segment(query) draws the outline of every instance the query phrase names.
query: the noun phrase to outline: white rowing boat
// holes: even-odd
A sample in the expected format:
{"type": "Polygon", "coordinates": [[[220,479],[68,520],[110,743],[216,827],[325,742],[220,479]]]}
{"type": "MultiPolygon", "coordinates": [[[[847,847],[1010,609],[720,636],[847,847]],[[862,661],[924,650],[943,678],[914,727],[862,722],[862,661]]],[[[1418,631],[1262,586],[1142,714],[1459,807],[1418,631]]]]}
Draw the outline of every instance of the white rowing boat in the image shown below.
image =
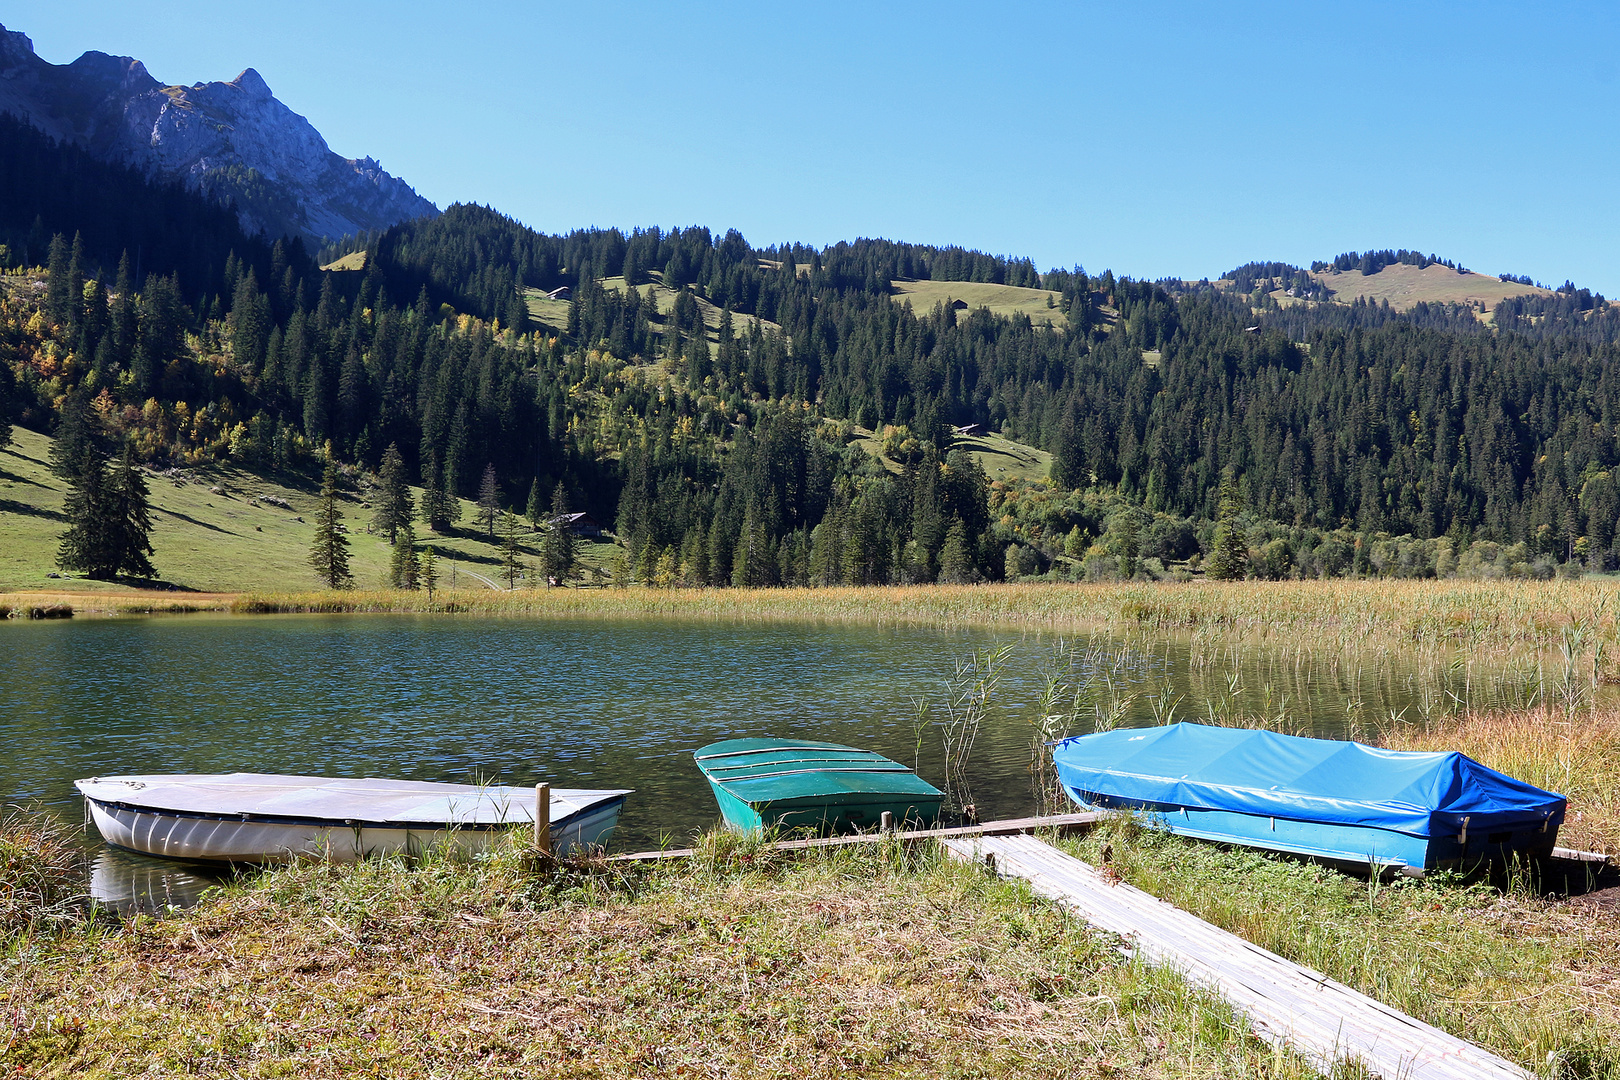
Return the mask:
{"type": "MultiPolygon", "coordinates": [[[[379,854],[417,854],[439,843],[467,853],[486,847],[502,831],[535,823],[537,789],[368,778],[360,779],[237,773],[95,777],[75,781],[104,840],[119,847],[163,857],[267,863],[309,856],[347,862],[379,854]]],[[[551,849],[560,854],[574,848],[606,845],[629,790],[553,789],[549,793],[551,849]]]]}

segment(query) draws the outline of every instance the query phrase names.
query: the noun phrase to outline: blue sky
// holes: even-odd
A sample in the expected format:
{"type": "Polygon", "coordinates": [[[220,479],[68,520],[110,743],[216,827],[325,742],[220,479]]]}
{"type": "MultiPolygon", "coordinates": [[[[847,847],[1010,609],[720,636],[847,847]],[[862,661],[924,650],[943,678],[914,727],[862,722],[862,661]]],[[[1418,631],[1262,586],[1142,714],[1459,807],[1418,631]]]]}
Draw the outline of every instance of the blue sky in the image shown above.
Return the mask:
{"type": "Polygon", "coordinates": [[[173,9],[68,0],[13,0],[0,7],[0,23],[30,35],[42,57],[63,64],[89,48],[138,57],[166,83],[228,79],[251,65],[344,156],[371,155],[437,203],[482,201],[547,232],[594,224],[737,227],[755,244],[878,236],[1032,256],[1040,267],[1080,265],[1143,277],[1216,275],[1252,258],[1306,263],[1351,249],[1414,246],[1484,272],[1526,273],[1554,286],[1567,278],[1620,297],[1620,48],[1620,4],[1386,4],[642,4],[218,3],[173,9]]]}

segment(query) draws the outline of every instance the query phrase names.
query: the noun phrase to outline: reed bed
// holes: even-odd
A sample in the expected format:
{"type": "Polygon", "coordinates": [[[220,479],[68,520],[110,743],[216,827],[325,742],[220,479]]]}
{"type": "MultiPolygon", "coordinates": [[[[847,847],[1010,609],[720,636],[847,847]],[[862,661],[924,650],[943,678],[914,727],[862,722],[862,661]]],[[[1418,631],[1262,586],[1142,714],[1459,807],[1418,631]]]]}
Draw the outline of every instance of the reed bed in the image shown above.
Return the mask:
{"type": "Polygon", "coordinates": [[[1385,730],[1383,740],[1390,748],[1420,750],[1459,750],[1494,769],[1568,797],[1570,807],[1558,841],[1563,846],[1620,857],[1620,709],[1604,708],[1572,714],[1553,704],[1526,711],[1473,713],[1424,725],[1396,725],[1385,730]]]}
{"type": "Polygon", "coordinates": [[[68,618],[80,615],[104,617],[155,614],[177,614],[229,611],[236,594],[192,593],[149,590],[109,590],[103,591],[24,591],[0,593],[0,617],[23,618],[68,618]]]}
{"type": "Polygon", "coordinates": [[[1210,631],[1284,641],[1306,636],[1327,645],[1395,641],[1483,647],[1522,646],[1553,648],[1565,628],[1583,621],[1613,636],[1612,585],[1604,582],[1332,581],[1295,582],[945,585],[800,589],[735,589],[569,588],[504,591],[438,591],[431,600],[424,593],[387,590],[291,593],[244,593],[231,602],[232,610],[243,612],[399,612],[535,616],[665,616],[725,620],[822,620],[941,625],[994,625],[1065,629],[1106,628],[1152,632],[1210,631]]]}
{"type": "Polygon", "coordinates": [[[906,855],[898,845],[813,853],[789,861],[730,838],[712,838],[698,859],[623,876],[599,862],[540,867],[515,846],[476,861],[292,866],[233,884],[189,912],[122,923],[93,922],[51,935],[13,936],[0,962],[0,994],[9,1026],[0,1066],[31,1077],[204,1076],[595,1077],[637,1075],[764,1077],[1012,1077],[1133,1076],[1302,1078],[1316,1075],[1301,1060],[1256,1041],[1221,1000],[1188,987],[1175,973],[1126,961],[1114,946],[1019,886],[933,855],[906,855]]]}

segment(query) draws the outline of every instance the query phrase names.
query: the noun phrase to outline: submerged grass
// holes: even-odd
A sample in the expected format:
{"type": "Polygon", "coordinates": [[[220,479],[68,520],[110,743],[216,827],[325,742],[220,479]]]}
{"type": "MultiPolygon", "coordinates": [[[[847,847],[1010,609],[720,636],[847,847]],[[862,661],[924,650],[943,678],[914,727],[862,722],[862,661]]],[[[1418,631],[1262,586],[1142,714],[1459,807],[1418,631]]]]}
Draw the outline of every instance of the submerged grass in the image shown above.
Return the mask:
{"type": "Polygon", "coordinates": [[[548,1076],[921,1077],[1303,1077],[1316,1075],[1298,1058],[1256,1041],[1220,999],[1190,988],[1174,973],[1125,960],[1114,945],[1019,886],[937,857],[881,845],[783,858],[745,842],[716,837],[692,860],[624,875],[600,863],[539,867],[516,845],[475,861],[291,866],[231,884],[188,913],[10,934],[0,963],[0,1005],[8,1019],[0,1065],[28,1076],[548,1076]]]}
{"type": "Polygon", "coordinates": [[[1123,821],[1064,845],[1092,863],[1106,862],[1127,881],[1267,949],[1321,971],[1389,1005],[1538,1071],[1562,1062],[1558,1075],[1603,1078],[1620,1077],[1620,919],[1535,895],[1520,882],[1504,891],[1483,883],[1468,885],[1455,879],[1357,878],[1307,862],[1197,842],[1123,821]]]}

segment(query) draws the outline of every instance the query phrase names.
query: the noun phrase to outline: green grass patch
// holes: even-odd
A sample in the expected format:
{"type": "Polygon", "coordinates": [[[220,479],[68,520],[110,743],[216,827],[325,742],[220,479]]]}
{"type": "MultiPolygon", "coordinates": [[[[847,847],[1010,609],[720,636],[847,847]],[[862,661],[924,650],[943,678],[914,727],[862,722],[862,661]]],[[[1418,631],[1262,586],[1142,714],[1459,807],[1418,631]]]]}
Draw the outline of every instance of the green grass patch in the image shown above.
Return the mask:
{"type": "Polygon", "coordinates": [[[1061,294],[1054,291],[985,283],[925,280],[921,281],[894,281],[891,296],[897,303],[910,302],[915,312],[920,316],[933,309],[936,304],[959,300],[967,303],[969,312],[984,307],[999,316],[1026,315],[1036,325],[1048,324],[1061,328],[1067,325],[1067,318],[1057,305],[1061,302],[1061,294]]]}
{"type": "MultiPolygon", "coordinates": [[[[306,561],[314,535],[319,486],[315,478],[292,474],[265,475],[226,464],[147,475],[152,507],[154,560],[161,581],[182,589],[207,593],[252,590],[294,590],[316,586],[318,579],[306,561]]],[[[72,578],[71,585],[49,576],[56,571],[56,554],[67,523],[62,511],[68,485],[48,470],[50,437],[15,427],[11,446],[0,450],[0,532],[7,540],[0,548],[0,591],[70,589],[95,593],[128,591],[120,585],[72,578]]],[[[351,563],[358,585],[373,588],[386,584],[391,551],[385,536],[366,531],[373,514],[368,486],[351,480],[339,500],[350,542],[351,563]]],[[[422,527],[418,540],[483,577],[493,578],[500,562],[497,542],[468,526],[474,515],[473,503],[463,500],[462,529],[440,537],[422,527]]],[[[596,545],[587,545],[587,559],[601,560],[596,545]]],[[[462,585],[482,587],[470,576],[462,585]]]]}

